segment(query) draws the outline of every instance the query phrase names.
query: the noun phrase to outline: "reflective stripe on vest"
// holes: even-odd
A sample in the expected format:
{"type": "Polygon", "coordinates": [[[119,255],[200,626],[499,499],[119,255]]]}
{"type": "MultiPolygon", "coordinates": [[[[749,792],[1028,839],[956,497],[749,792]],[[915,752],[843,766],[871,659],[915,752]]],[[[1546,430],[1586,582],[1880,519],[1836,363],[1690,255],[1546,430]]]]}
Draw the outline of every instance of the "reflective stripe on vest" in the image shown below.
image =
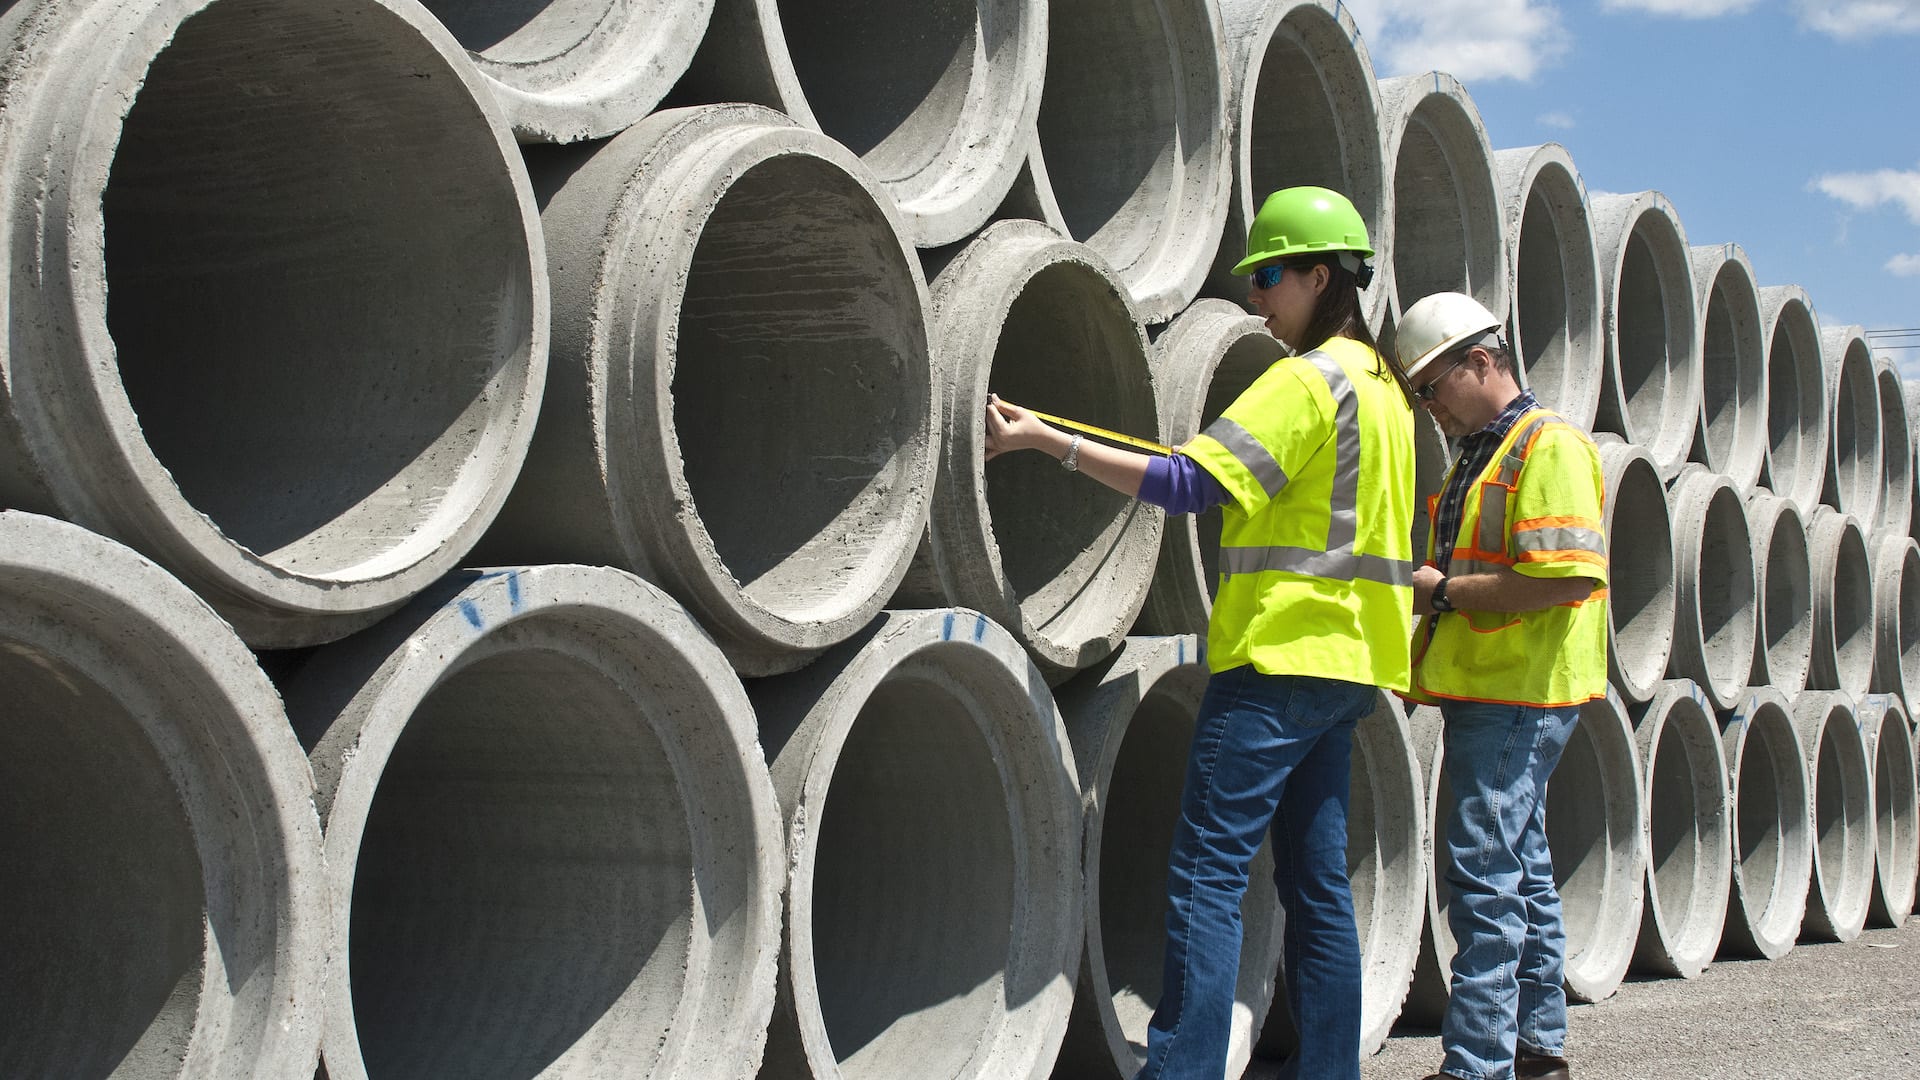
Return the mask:
{"type": "Polygon", "coordinates": [[[1210,425],[1204,433],[1218,442],[1259,482],[1269,499],[1275,498],[1288,482],[1288,477],[1269,451],[1237,422],[1223,416],[1210,425]]]}
{"type": "Polygon", "coordinates": [[[1463,552],[1456,550],[1450,564],[1450,574],[1462,575],[1491,572],[1498,567],[1512,566],[1514,559],[1507,552],[1506,517],[1508,495],[1516,487],[1534,438],[1546,425],[1560,418],[1546,410],[1534,410],[1523,416],[1482,478],[1473,482],[1480,490],[1473,550],[1463,552]]]}

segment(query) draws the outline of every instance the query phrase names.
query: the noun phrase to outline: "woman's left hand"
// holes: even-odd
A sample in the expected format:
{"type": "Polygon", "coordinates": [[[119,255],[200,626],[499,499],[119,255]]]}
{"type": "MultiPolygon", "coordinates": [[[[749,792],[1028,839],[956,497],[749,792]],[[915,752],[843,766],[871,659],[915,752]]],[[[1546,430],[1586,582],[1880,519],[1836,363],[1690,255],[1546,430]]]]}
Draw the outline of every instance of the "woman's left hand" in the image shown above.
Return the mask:
{"type": "Polygon", "coordinates": [[[996,395],[990,394],[985,408],[986,442],[985,460],[991,460],[1001,454],[1017,450],[1042,447],[1055,430],[1025,409],[999,400],[996,395]]]}

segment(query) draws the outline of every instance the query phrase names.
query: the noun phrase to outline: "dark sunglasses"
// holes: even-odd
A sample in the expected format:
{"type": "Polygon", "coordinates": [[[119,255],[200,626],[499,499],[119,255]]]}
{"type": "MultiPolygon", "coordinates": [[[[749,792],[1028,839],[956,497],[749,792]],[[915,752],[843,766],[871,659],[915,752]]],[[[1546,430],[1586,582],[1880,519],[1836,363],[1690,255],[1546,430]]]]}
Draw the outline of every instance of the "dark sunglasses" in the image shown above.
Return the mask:
{"type": "Polygon", "coordinates": [[[1462,352],[1436,376],[1425,384],[1412,390],[1415,398],[1422,402],[1433,402],[1437,396],[1439,383],[1443,379],[1468,358],[1468,352],[1462,352]]]}
{"type": "Polygon", "coordinates": [[[1282,278],[1286,269],[1285,264],[1272,264],[1256,268],[1252,273],[1251,278],[1254,285],[1261,289],[1270,289],[1276,286],[1282,278]]]}

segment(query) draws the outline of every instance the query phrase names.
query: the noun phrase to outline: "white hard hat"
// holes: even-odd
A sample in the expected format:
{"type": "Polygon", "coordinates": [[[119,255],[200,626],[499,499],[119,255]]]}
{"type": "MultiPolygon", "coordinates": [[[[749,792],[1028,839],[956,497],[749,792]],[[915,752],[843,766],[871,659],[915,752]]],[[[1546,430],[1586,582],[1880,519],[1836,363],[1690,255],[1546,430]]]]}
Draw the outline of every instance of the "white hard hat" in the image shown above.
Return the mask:
{"type": "Polygon", "coordinates": [[[1396,329],[1395,351],[1405,373],[1411,379],[1436,358],[1461,345],[1469,343],[1501,327],[1502,321],[1472,297],[1456,292],[1442,292],[1426,296],[1407,309],[1396,329]]]}

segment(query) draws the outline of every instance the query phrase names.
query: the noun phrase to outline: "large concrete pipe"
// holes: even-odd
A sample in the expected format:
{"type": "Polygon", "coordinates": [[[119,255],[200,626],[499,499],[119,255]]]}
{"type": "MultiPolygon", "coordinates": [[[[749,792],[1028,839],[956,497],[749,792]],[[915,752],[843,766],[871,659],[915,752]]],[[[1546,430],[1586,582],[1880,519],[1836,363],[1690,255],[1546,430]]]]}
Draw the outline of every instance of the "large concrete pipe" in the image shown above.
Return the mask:
{"type": "Polygon", "coordinates": [[[1597,257],[1585,186],[1567,150],[1556,142],[1538,146],[1494,151],[1492,162],[1502,200],[1512,347],[1523,364],[1525,383],[1542,403],[1584,429],[1592,427],[1601,388],[1604,343],[1597,257]]]}
{"type": "Polygon", "coordinates": [[[760,1076],[768,1080],[890,1080],[911,1075],[997,1080],[1046,1077],[1061,1047],[1083,944],[1080,789],[1066,733],[1046,684],[1013,637],[977,612],[948,609],[889,613],[799,673],[750,683],[786,824],[787,917],[777,1005],[760,1076]]]}
{"type": "Polygon", "coordinates": [[[1604,437],[1599,444],[1605,487],[1605,519],[1609,552],[1608,625],[1610,682],[1629,704],[1643,703],[1652,695],[1655,683],[1664,677],[1673,646],[1677,602],[1673,539],[1666,492],[1654,460],[1642,446],[1604,437]]]}
{"type": "Polygon", "coordinates": [[[0,513],[0,694],[8,703],[0,735],[0,827],[7,837],[7,886],[0,889],[0,1007],[7,1014],[7,1035],[0,1039],[0,1075],[11,1077],[269,1078],[306,1080],[315,1072],[321,1029],[320,994],[329,946],[320,831],[311,807],[312,780],[272,686],[230,627],[179,582],[130,549],[64,522],[10,510],[0,513]]]}
{"type": "Polygon", "coordinates": [[[1447,881],[1448,858],[1444,835],[1454,802],[1451,784],[1444,770],[1444,718],[1437,706],[1419,705],[1408,711],[1409,738],[1422,781],[1428,827],[1423,840],[1427,873],[1426,915],[1409,991],[1402,1012],[1403,1019],[1435,1029],[1442,1024],[1450,994],[1451,964],[1457,949],[1446,914],[1451,891],[1447,881]]]}
{"type": "Polygon", "coordinates": [[[715,0],[512,0],[479,4],[468,0],[420,0],[463,44],[499,101],[518,138],[526,142],[567,142],[611,136],[641,119],[664,97],[688,66],[707,31],[715,0]]]}
{"type": "Polygon", "coordinates": [[[1916,787],[1915,741],[1907,713],[1897,696],[1870,693],[1859,700],[1858,721],[1872,776],[1875,864],[1873,888],[1869,896],[1868,922],[1877,927],[1901,928],[1915,908],[1916,875],[1920,870],[1920,848],[1916,840],[1920,816],[1915,807],[1920,795],[1916,787]]]}
{"type": "MultiPolygon", "coordinates": [[[[1161,995],[1166,936],[1168,858],[1180,813],[1188,750],[1208,675],[1196,636],[1129,637],[1114,655],[1062,686],[1057,696],[1081,781],[1084,818],[1083,899],[1086,939],[1070,1019],[1054,1076],[1132,1078],[1144,1063],[1149,1021],[1161,995]]],[[[1242,941],[1226,1075],[1239,1076],[1251,1058],[1253,1038],[1272,1004],[1281,951],[1282,918],[1272,884],[1272,850],[1265,845],[1254,859],[1241,909],[1242,941]]]]}
{"type": "Polygon", "coordinates": [[[1807,520],[1807,543],[1810,562],[1812,605],[1811,657],[1806,686],[1813,689],[1840,689],[1855,697],[1869,690],[1877,651],[1874,564],[1870,561],[1864,532],[1856,518],[1821,504],[1807,520]]]}
{"type": "MultiPolygon", "coordinates": [[[[1914,431],[1910,425],[1908,430],[1913,435],[1910,473],[1911,477],[1907,534],[1920,541],[1920,432],[1914,431]]],[[[1920,423],[1920,383],[1902,381],[1902,388],[1909,425],[1920,423]]],[[[1898,522],[1894,521],[1890,527],[1898,531],[1898,522]]]]}
{"type": "Polygon", "coordinates": [[[554,361],[548,396],[521,481],[479,552],[493,563],[578,562],[619,566],[658,584],[694,613],[741,673],[761,675],[793,669],[872,620],[905,573],[921,533],[935,469],[939,394],[931,368],[926,285],[891,204],[856,158],[829,139],[757,105],[659,111],[609,142],[535,158],[536,183],[550,192],[543,212],[555,298],[554,361]]]}
{"type": "Polygon", "coordinates": [[[1721,714],[1721,738],[1731,795],[1732,873],[1721,945],[1722,954],[1776,960],[1791,950],[1800,932],[1812,866],[1812,845],[1807,762],[1795,730],[1789,700],[1775,688],[1755,685],[1735,708],[1721,714]]]}
{"type": "Polygon", "coordinates": [[[326,990],[325,1070],[330,1079],[598,1077],[617,1059],[623,1075],[677,1079],[745,1076],[760,1057],[774,1000],[782,861],[777,802],[755,737],[753,708],[718,648],[667,594],[619,570],[604,567],[549,566],[455,574],[373,629],[323,650],[281,679],[290,717],[308,748],[318,785],[339,962],[326,990]]]}
{"type": "Polygon", "coordinates": [[[1208,295],[1243,302],[1247,292],[1247,280],[1229,272],[1243,256],[1250,222],[1266,197],[1276,190],[1297,185],[1320,185],[1344,193],[1361,213],[1375,251],[1376,280],[1361,294],[1370,327],[1383,327],[1392,288],[1393,215],[1391,183],[1381,141],[1378,87],[1370,57],[1349,9],[1339,0],[1221,0],[1229,51],[1230,87],[1228,114],[1234,184],[1218,255],[1205,287],[1208,295]]]}
{"type": "Polygon", "coordinates": [[[11,341],[0,353],[0,504],[66,517],[142,550],[199,592],[256,648],[315,644],[370,624],[458,564],[498,509],[521,464],[539,404],[546,362],[548,289],[533,200],[511,133],[460,47],[420,6],[403,0],[79,0],[11,4],[0,76],[0,192],[7,223],[11,341]]]}
{"type": "Polygon", "coordinates": [[[1047,5],[1026,0],[945,0],[909,5],[879,0],[848,0],[800,5],[787,0],[715,0],[706,37],[667,103],[677,105],[748,101],[775,108],[851,149],[899,207],[907,236],[918,247],[935,247],[959,241],[987,223],[1025,164],[1047,61],[1047,5]]]}
{"type": "MultiPolygon", "coordinates": [[[[1429,498],[1440,493],[1445,483],[1451,459],[1448,441],[1433,416],[1426,409],[1416,409],[1413,416],[1415,457],[1414,517],[1412,527],[1412,551],[1416,564],[1424,561],[1427,554],[1431,522],[1427,508],[1429,498]]],[[[1439,542],[1450,543],[1456,538],[1448,537],[1439,542]]]]}
{"type": "Polygon", "coordinates": [[[1909,412],[1901,372],[1891,359],[1882,357],[1875,360],[1882,443],[1880,458],[1882,473],[1875,516],[1871,529],[1876,538],[1908,534],[1912,515],[1914,481],[1913,474],[1914,440],[1910,425],[1916,418],[1909,412]]]}
{"type": "Polygon", "coordinates": [[[1047,222],[1096,251],[1113,267],[1147,322],[1167,323],[1197,296],[1220,246],[1231,193],[1232,158],[1226,111],[1229,75],[1224,31],[1217,0],[1045,0],[1049,26],[1045,84],[1030,166],[1041,187],[1047,222]]]}
{"type": "Polygon", "coordinates": [[[1436,291],[1469,293],[1494,313],[1508,312],[1509,284],[1502,201],[1494,180],[1491,149],[1483,122],[1465,86],[1448,73],[1431,72],[1380,81],[1382,146],[1391,177],[1393,218],[1392,283],[1398,312],[1436,291]]]}
{"type": "Polygon", "coordinates": [[[1813,865],[1801,940],[1850,941],[1860,933],[1866,917],[1874,878],[1874,836],[1872,776],[1853,698],[1842,691],[1806,690],[1794,701],[1794,721],[1809,775],[1809,801],[1814,838],[1813,865]]]}
{"type": "Polygon", "coordinates": [[[1035,221],[996,222],[960,253],[934,283],[932,330],[946,400],[944,453],[933,502],[930,533],[895,606],[936,606],[944,601],[978,608],[1016,634],[1055,683],[1113,651],[1143,605],[1160,544],[1163,513],[1067,471],[1043,453],[1016,453],[985,462],[983,407],[990,391],[1014,402],[1128,433],[1161,431],[1150,369],[1151,346],[1124,288],[1100,255],[1035,221]]]}
{"type": "Polygon", "coordinates": [[[1663,480],[1675,477],[1691,450],[1700,416],[1702,374],[1691,256],[1677,211],[1661,193],[1648,191],[1635,194],[1600,196],[1591,203],[1605,309],[1606,355],[1595,429],[1618,433],[1626,440],[1646,446],[1663,480]]]}
{"type": "Polygon", "coordinates": [[[1757,283],[1750,261],[1739,244],[1692,247],[1691,252],[1701,344],[1701,384],[1700,413],[1693,456],[1710,468],[1727,475],[1743,496],[1750,494],[1758,479],[1767,453],[1767,386],[1765,334],[1761,325],[1757,283]]]}
{"type": "Polygon", "coordinates": [[[1661,681],[1649,703],[1633,711],[1636,745],[1644,768],[1646,841],[1649,855],[1646,900],[1633,962],[1638,969],[1690,979],[1711,963],[1721,941],[1733,864],[1731,841],[1729,776],[1712,704],[1691,679],[1661,681]]]}
{"type": "Polygon", "coordinates": [[[1884,477],[1881,461],[1882,444],[1878,378],[1874,358],[1862,328],[1858,325],[1821,331],[1825,383],[1833,389],[1832,414],[1829,419],[1830,436],[1824,474],[1823,501],[1858,519],[1864,532],[1871,532],[1878,517],[1878,502],[1884,477]]]}
{"type": "Polygon", "coordinates": [[[1760,288],[1762,320],[1767,342],[1769,446],[1763,480],[1776,494],[1793,500],[1804,515],[1820,502],[1828,451],[1830,411],[1819,331],[1811,302],[1802,288],[1790,285],[1760,288]]]}
{"type": "Polygon", "coordinates": [[[1673,647],[1668,673],[1695,682],[1717,709],[1731,709],[1749,685],[1757,633],[1756,572],[1745,504],[1731,479],[1697,464],[1685,466],[1669,493],[1675,553],[1676,600],[1673,647]]]}
{"type": "Polygon", "coordinates": [[[1874,639],[1876,646],[1871,689],[1899,695],[1904,702],[1920,701],[1920,546],[1910,537],[1902,533],[1881,536],[1873,547],[1871,575],[1874,583],[1875,621],[1874,639]]]}
{"type": "Polygon", "coordinates": [[[1755,570],[1758,620],[1751,678],[1755,685],[1771,685],[1791,699],[1806,687],[1813,649],[1813,578],[1807,531],[1794,502],[1774,495],[1765,488],[1757,488],[1747,501],[1748,527],[1753,545],[1752,564],[1755,570]]]}
{"type": "Polygon", "coordinates": [[[1643,833],[1644,771],[1623,699],[1610,688],[1608,695],[1585,705],[1548,788],[1546,820],[1566,934],[1565,985],[1570,999],[1593,1003],[1611,995],[1619,986],[1631,962],[1642,917],[1649,854],[1643,833]]]}
{"type": "MultiPolygon", "coordinates": [[[[1264,372],[1286,354],[1285,348],[1266,328],[1263,322],[1236,305],[1218,299],[1201,299],[1184,311],[1158,340],[1151,359],[1165,442],[1182,445],[1207,427],[1264,372]]],[[[1205,634],[1217,585],[1221,509],[1215,508],[1199,514],[1179,515],[1166,521],[1153,581],[1139,616],[1137,631],[1146,634],[1205,634]]]]}

